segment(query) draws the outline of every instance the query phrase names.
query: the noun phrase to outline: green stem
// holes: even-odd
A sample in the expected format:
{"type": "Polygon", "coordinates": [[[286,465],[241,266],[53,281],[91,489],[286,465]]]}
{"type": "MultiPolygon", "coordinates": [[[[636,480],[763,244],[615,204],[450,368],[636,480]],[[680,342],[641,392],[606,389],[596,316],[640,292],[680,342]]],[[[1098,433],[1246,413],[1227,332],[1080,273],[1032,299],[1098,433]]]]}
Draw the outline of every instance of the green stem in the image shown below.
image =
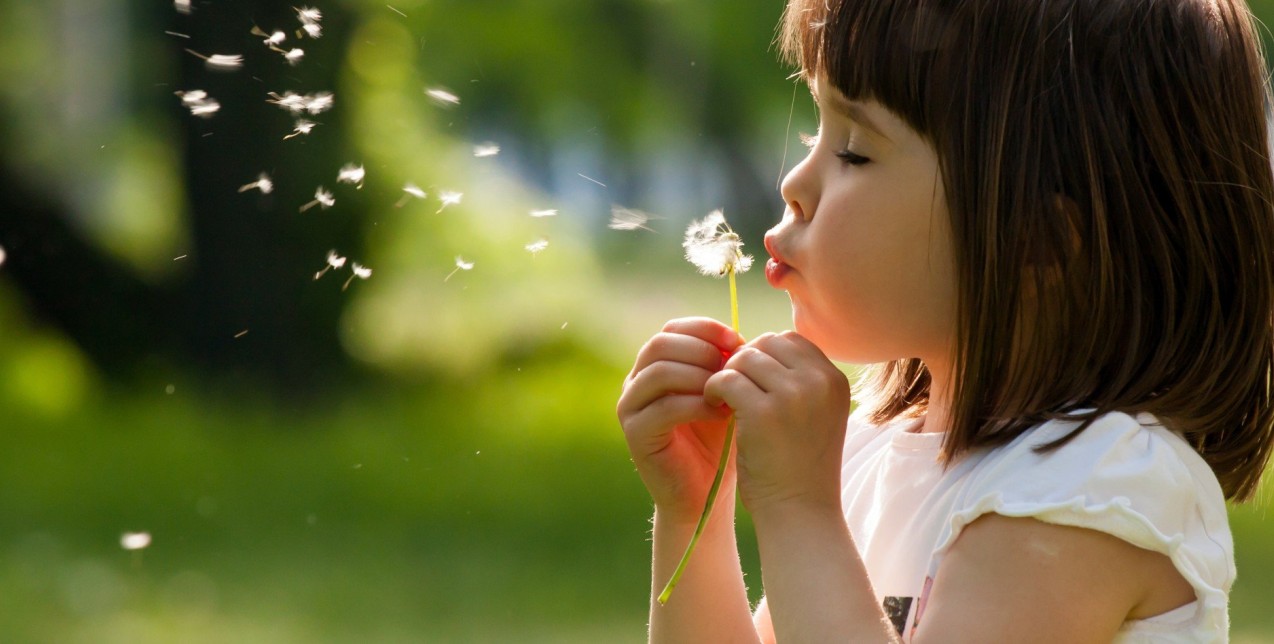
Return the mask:
{"type": "MultiPolygon", "coordinates": [[[[727,467],[735,431],[735,419],[732,413],[728,421],[722,450],[717,469],[706,499],[704,507],[688,546],[668,583],[657,598],[660,605],[665,605],[683,574],[693,552],[710,516],[727,467]]],[[[728,272],[730,291],[732,327],[737,334],[739,330],[737,289],[734,268],[730,265],[728,272]]]]}

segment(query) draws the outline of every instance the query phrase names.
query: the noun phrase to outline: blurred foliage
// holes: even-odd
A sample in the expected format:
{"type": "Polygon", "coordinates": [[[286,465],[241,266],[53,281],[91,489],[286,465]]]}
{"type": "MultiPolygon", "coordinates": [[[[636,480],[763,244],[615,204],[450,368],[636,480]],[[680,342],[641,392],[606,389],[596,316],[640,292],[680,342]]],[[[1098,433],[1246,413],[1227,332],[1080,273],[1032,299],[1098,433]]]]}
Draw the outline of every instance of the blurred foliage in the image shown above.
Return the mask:
{"type": "MultiPolygon", "coordinates": [[[[668,317],[726,314],[724,285],[697,277],[682,261],[678,234],[686,221],[722,206],[752,250],[781,209],[775,183],[798,153],[797,132],[813,130],[812,107],[770,47],[780,3],[647,0],[322,0],[324,36],[301,39],[292,5],[244,0],[195,0],[188,16],[166,2],[0,0],[0,401],[7,448],[0,456],[0,640],[21,642],[642,641],[648,589],[648,501],[629,463],[612,413],[633,349],[668,317]],[[294,117],[266,102],[268,93],[327,91],[337,97],[311,134],[289,138],[294,117]],[[652,231],[619,232],[605,227],[613,205],[649,212],[652,231]],[[307,52],[295,68],[264,46],[252,27],[287,32],[286,44],[307,52]],[[173,92],[206,89],[223,107],[209,119],[194,118],[173,92]],[[350,282],[350,264],[314,280],[331,249],[374,270],[369,279],[350,282]],[[244,55],[244,69],[217,73],[187,51],[244,55]],[[336,185],[337,171],[348,162],[366,166],[363,186],[336,185]],[[137,553],[119,547],[122,532],[151,532],[155,544],[137,553]],[[335,206],[299,211],[320,185],[334,192],[335,206]],[[273,177],[274,191],[239,190],[264,172],[273,177]],[[430,101],[427,88],[453,92],[459,104],[430,101]],[[476,144],[499,144],[495,157],[475,157],[476,144]],[[461,202],[443,207],[443,191],[463,192],[461,202]],[[542,238],[549,246],[534,255],[525,246],[542,238]],[[407,183],[425,190],[424,200],[404,192],[407,183]],[[474,268],[453,273],[459,256],[474,268]]],[[[1274,556],[1266,500],[1233,512],[1241,576],[1233,596],[1234,641],[1274,641],[1274,556]]],[[[750,273],[741,286],[745,335],[787,326],[786,300],[750,273]]],[[[759,574],[745,514],[739,531],[755,597],[759,574]]],[[[1274,16],[1274,0],[1252,3],[1261,16],[1274,16]]]]}

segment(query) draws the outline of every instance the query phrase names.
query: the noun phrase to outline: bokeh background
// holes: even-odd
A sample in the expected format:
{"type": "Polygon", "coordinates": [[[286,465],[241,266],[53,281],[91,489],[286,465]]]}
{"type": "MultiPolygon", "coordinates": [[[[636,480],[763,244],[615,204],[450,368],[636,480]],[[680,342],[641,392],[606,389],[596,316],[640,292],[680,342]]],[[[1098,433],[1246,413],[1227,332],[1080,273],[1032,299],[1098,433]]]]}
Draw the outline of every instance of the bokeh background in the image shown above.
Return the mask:
{"type": "MultiPolygon", "coordinates": [[[[321,37],[305,35],[295,7],[287,2],[75,0],[0,0],[0,638],[12,642],[644,642],[649,578],[649,503],[626,454],[612,408],[635,348],[668,317],[729,314],[725,283],[700,277],[681,258],[680,235],[688,221],[722,207],[752,251],[781,211],[776,182],[802,153],[797,134],[815,129],[812,102],[777,61],[772,42],[782,2],[624,0],[319,0],[321,37]],[[271,92],[335,95],[308,135],[295,133],[297,116],[268,101],[271,92]],[[209,116],[195,116],[177,93],[203,89],[221,108],[209,116]],[[618,231],[608,225],[618,208],[645,217],[639,228],[618,231]],[[336,181],[346,163],[366,168],[361,186],[336,181]],[[199,57],[242,55],[239,67],[223,70],[199,57]],[[148,548],[125,549],[120,538],[137,531],[150,536],[148,548]],[[300,211],[323,186],[335,203],[300,211]],[[332,250],[349,261],[315,279],[332,250]],[[274,52],[263,41],[277,29],[287,35],[274,52]],[[273,190],[247,188],[265,172],[273,190]],[[354,261],[373,270],[365,280],[350,271],[354,261]],[[305,53],[295,66],[282,55],[295,47],[305,53]]],[[[1232,604],[1235,642],[1274,642],[1274,528],[1268,484],[1260,502],[1232,508],[1240,574],[1232,604]]],[[[751,272],[741,278],[744,335],[787,327],[786,300],[751,272]]],[[[745,512],[740,520],[746,570],[757,595],[759,572],[745,512]]],[[[1260,1],[1256,12],[1274,18],[1274,2],[1260,1]]]]}

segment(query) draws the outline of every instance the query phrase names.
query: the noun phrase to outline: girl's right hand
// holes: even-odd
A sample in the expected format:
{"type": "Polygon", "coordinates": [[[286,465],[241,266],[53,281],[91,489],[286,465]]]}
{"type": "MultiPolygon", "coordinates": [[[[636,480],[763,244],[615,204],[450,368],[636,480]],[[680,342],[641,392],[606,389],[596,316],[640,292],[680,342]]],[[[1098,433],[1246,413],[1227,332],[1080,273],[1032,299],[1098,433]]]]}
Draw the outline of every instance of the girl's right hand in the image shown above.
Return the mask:
{"type": "MultiPolygon", "coordinates": [[[[709,377],[720,370],[728,358],[744,341],[728,326],[709,318],[683,318],[671,321],[639,351],[634,367],[625,380],[617,411],[634,463],[659,512],[676,520],[695,521],[700,514],[718,465],[730,411],[726,406],[710,406],[703,399],[704,386],[709,377]]],[[[723,482],[723,490],[733,489],[733,457],[723,482]]]]}

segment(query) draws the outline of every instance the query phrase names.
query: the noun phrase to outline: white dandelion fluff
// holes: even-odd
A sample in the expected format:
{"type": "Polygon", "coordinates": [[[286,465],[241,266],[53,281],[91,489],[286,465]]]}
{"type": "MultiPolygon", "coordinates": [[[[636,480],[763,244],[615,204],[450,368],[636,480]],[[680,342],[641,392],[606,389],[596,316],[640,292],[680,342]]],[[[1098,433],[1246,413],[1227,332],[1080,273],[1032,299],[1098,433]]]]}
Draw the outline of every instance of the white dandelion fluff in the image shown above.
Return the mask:
{"type": "Polygon", "coordinates": [[[328,251],[325,266],[319,271],[315,273],[314,280],[317,280],[330,270],[335,269],[340,269],[346,264],[347,258],[338,255],[335,249],[328,251]]]}
{"type": "Polygon", "coordinates": [[[427,195],[424,190],[414,184],[409,182],[404,185],[403,190],[404,194],[395,205],[396,208],[400,208],[406,204],[411,198],[421,199],[425,199],[427,195]]]}
{"type": "Polygon", "coordinates": [[[444,278],[444,282],[448,281],[457,271],[468,271],[473,269],[475,264],[471,262],[464,260],[462,256],[457,256],[455,259],[455,268],[444,278]]]}
{"type": "Polygon", "coordinates": [[[332,193],[319,186],[315,192],[313,200],[301,206],[298,212],[304,212],[317,205],[319,205],[324,210],[334,205],[334,197],[332,193]]]}
{"type": "Polygon", "coordinates": [[[210,69],[221,71],[230,71],[242,67],[243,63],[243,57],[239,55],[219,54],[205,55],[191,49],[187,48],[187,52],[205,61],[205,65],[210,69]]]}
{"type": "Polygon", "coordinates": [[[262,172],[256,181],[241,186],[237,191],[240,193],[255,189],[259,190],[262,194],[269,194],[273,189],[273,183],[270,177],[266,173],[262,172]]]}
{"type": "Polygon", "coordinates": [[[530,216],[536,218],[552,217],[557,216],[559,210],[555,209],[542,209],[540,210],[533,210],[529,212],[530,216]]]}
{"type": "Polygon", "coordinates": [[[276,47],[281,44],[286,40],[286,33],[280,30],[270,34],[264,42],[267,46],[276,47]]]}
{"type": "Polygon", "coordinates": [[[292,66],[296,66],[301,61],[305,54],[304,50],[297,48],[293,48],[284,52],[280,50],[283,54],[284,59],[292,66]]]}
{"type": "Polygon", "coordinates": [[[741,248],[743,244],[738,234],[733,231],[727,223],[721,210],[716,210],[701,220],[692,222],[687,229],[683,245],[686,259],[696,266],[702,274],[720,277],[730,272],[739,273],[745,272],[752,266],[753,258],[742,253],[741,248]]]}
{"type": "Polygon", "coordinates": [[[348,163],[342,167],[339,171],[337,179],[338,183],[346,183],[356,185],[357,189],[362,189],[365,176],[365,171],[364,166],[348,163]]]}
{"type": "Polygon", "coordinates": [[[190,110],[192,115],[205,118],[209,118],[219,110],[221,106],[217,101],[213,99],[203,90],[191,90],[186,92],[180,91],[174,93],[181,99],[183,106],[190,110]]]}
{"type": "Polygon", "coordinates": [[[490,143],[483,143],[474,147],[474,157],[481,158],[492,157],[498,155],[501,149],[498,144],[490,143]]]}
{"type": "Polygon", "coordinates": [[[293,131],[287,135],[282,138],[286,140],[302,135],[308,135],[317,124],[304,118],[301,118],[296,120],[293,131]]]}
{"type": "Polygon", "coordinates": [[[303,95],[288,91],[282,95],[272,92],[267,93],[270,98],[267,102],[276,105],[293,113],[307,112],[312,115],[317,115],[331,108],[334,103],[334,95],[330,92],[319,92],[312,95],[303,95]]]}
{"type": "Polygon", "coordinates": [[[448,206],[460,204],[464,193],[448,191],[444,191],[439,194],[439,198],[441,205],[436,212],[439,213],[448,206]]]}
{"type": "Polygon", "coordinates": [[[425,90],[426,95],[437,104],[448,107],[460,104],[460,98],[452,92],[442,88],[429,88],[425,90]]]}
{"type": "Polygon", "coordinates": [[[346,290],[350,284],[354,279],[367,280],[372,274],[372,269],[366,267],[361,265],[356,262],[352,262],[352,274],[346,281],[342,287],[342,291],[346,290]]]}
{"type": "Polygon", "coordinates": [[[537,255],[548,247],[549,241],[544,238],[540,238],[535,241],[525,246],[525,249],[530,252],[533,256],[537,255]]]}
{"type": "Polygon", "coordinates": [[[192,13],[191,0],[174,0],[174,7],[177,12],[187,16],[192,13]]]}
{"type": "Polygon", "coordinates": [[[640,210],[629,209],[618,206],[613,206],[610,220],[608,227],[615,230],[629,231],[641,229],[653,232],[647,225],[652,216],[640,210]]]}
{"type": "Polygon", "coordinates": [[[123,549],[131,551],[136,551],[144,549],[151,545],[152,541],[151,535],[146,532],[124,532],[120,538],[120,544],[123,549]]]}
{"type": "Polygon", "coordinates": [[[320,9],[309,7],[296,8],[299,22],[300,20],[303,31],[311,38],[314,39],[320,38],[322,34],[322,29],[320,23],[322,16],[320,9]]]}

